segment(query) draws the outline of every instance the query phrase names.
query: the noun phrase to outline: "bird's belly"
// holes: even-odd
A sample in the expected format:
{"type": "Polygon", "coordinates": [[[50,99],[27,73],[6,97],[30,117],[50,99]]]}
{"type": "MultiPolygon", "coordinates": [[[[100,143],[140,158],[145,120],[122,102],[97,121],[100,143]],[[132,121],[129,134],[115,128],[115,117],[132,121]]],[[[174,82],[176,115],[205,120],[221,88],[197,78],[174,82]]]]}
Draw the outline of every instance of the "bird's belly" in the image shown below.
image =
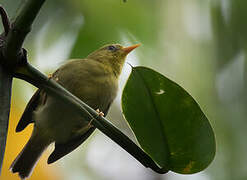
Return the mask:
{"type": "Polygon", "coordinates": [[[35,112],[34,116],[35,124],[35,128],[42,134],[48,138],[52,141],[54,141],[58,143],[64,143],[73,138],[86,132],[89,128],[88,121],[87,121],[67,105],[59,101],[50,99],[50,100],[45,107],[35,112]]]}

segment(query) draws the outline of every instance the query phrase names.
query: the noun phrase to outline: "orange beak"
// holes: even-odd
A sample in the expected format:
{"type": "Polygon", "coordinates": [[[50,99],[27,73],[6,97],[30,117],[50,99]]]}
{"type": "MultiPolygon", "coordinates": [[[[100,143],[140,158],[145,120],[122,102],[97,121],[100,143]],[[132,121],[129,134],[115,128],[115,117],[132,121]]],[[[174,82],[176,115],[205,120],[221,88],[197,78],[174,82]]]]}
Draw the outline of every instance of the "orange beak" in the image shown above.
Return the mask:
{"type": "Polygon", "coordinates": [[[130,53],[130,52],[141,45],[142,44],[135,44],[137,45],[127,46],[129,47],[125,47],[122,49],[125,53],[126,51],[126,54],[130,53]]]}

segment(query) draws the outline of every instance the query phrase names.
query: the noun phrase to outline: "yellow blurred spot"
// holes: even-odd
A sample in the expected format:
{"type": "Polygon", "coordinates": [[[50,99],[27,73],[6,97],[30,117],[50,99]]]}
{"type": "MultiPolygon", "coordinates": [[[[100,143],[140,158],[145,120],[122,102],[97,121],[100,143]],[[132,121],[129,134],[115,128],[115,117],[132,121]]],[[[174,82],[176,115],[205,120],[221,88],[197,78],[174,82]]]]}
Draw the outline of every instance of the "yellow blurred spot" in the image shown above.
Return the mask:
{"type": "Polygon", "coordinates": [[[192,169],[195,163],[194,161],[190,161],[188,165],[183,169],[183,173],[186,174],[187,174],[191,173],[191,169],[192,169]]]}
{"type": "MultiPolygon", "coordinates": [[[[12,162],[18,154],[22,149],[29,138],[31,134],[32,130],[32,124],[31,126],[29,125],[26,129],[19,133],[15,133],[15,128],[18,122],[20,117],[23,110],[18,109],[14,104],[12,104],[10,116],[9,127],[6,147],[3,165],[2,169],[2,173],[0,177],[0,180],[20,180],[20,179],[17,174],[14,174],[9,171],[9,168],[12,162]]],[[[62,178],[59,174],[59,170],[53,165],[49,165],[46,163],[48,155],[48,153],[44,153],[44,154],[39,161],[32,174],[29,180],[61,180],[62,178]]]]}

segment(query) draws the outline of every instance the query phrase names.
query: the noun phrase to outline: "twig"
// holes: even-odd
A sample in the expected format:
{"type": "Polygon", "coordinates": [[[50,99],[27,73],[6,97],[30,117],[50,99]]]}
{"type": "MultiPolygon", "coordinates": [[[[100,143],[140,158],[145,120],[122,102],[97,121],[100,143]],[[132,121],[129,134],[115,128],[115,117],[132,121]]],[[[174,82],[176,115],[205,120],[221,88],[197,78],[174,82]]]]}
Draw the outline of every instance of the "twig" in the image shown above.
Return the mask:
{"type": "Polygon", "coordinates": [[[32,24],[34,20],[42,6],[45,1],[46,0],[28,0],[24,5],[11,27],[7,36],[5,45],[3,49],[3,52],[4,58],[9,61],[5,62],[5,63],[10,66],[14,66],[19,63],[21,54],[21,49],[25,38],[28,33],[30,32],[32,24]]]}
{"type": "Polygon", "coordinates": [[[10,28],[10,24],[8,16],[4,8],[0,5],[0,13],[2,20],[3,25],[5,34],[5,37],[9,32],[10,28]]]}

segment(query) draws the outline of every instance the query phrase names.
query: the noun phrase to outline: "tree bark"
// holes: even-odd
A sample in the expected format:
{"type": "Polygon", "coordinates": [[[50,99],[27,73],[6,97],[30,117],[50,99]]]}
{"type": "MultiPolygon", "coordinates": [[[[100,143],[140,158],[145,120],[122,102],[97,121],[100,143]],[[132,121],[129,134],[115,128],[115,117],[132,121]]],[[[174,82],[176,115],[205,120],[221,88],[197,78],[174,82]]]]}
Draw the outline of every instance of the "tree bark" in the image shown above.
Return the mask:
{"type": "Polygon", "coordinates": [[[8,128],[9,117],[10,107],[11,96],[12,82],[12,77],[9,73],[5,71],[3,66],[0,66],[0,172],[1,172],[5,149],[7,136],[8,128]]]}

